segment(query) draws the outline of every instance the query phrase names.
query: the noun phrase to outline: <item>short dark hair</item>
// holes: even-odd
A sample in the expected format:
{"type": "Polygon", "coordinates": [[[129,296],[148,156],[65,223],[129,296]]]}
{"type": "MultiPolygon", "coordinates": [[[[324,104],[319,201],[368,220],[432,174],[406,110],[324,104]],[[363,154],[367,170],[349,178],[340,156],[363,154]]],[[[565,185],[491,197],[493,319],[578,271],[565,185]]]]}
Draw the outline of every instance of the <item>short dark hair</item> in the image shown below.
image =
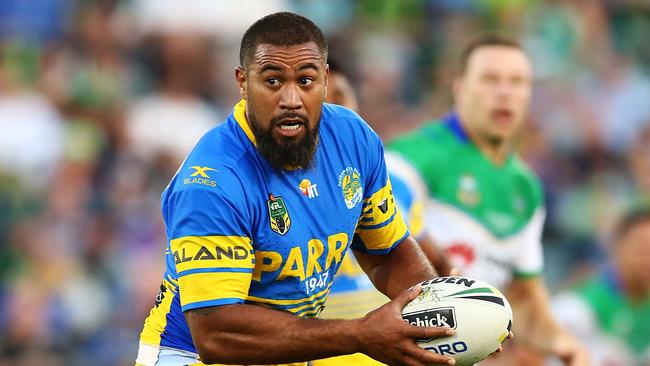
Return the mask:
{"type": "Polygon", "coordinates": [[[465,46],[461,54],[460,63],[459,74],[462,75],[465,73],[469,59],[475,51],[482,47],[491,46],[500,46],[514,48],[523,51],[523,48],[520,42],[515,38],[504,34],[496,33],[486,33],[475,38],[465,46]]]}
{"type": "Polygon", "coordinates": [[[302,16],[288,12],[278,12],[261,18],[248,28],[242,39],[240,49],[240,63],[242,67],[246,68],[258,46],[265,43],[277,46],[290,46],[312,42],[316,43],[322,53],[324,61],[327,61],[328,47],[327,41],[321,30],[310,20],[302,16]]]}
{"type": "Polygon", "coordinates": [[[625,213],[616,225],[614,235],[617,240],[623,237],[635,226],[642,223],[650,223],[650,204],[646,204],[634,208],[625,213]]]}

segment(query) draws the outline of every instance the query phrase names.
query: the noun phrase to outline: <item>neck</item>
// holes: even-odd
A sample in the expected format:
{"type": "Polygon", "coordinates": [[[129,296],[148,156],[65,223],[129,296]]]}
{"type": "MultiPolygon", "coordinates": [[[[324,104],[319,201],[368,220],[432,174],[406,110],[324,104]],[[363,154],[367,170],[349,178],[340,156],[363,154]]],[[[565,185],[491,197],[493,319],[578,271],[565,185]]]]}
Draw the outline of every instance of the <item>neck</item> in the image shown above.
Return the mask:
{"type": "Polygon", "coordinates": [[[504,164],[512,151],[512,149],[510,141],[506,139],[492,139],[464,125],[463,125],[470,139],[483,154],[487,158],[496,165],[500,166],[504,164]]]}
{"type": "Polygon", "coordinates": [[[650,295],[650,289],[647,283],[642,280],[637,278],[632,274],[622,271],[621,275],[621,279],[623,283],[624,290],[628,297],[634,302],[638,302],[646,300],[650,295]]]}

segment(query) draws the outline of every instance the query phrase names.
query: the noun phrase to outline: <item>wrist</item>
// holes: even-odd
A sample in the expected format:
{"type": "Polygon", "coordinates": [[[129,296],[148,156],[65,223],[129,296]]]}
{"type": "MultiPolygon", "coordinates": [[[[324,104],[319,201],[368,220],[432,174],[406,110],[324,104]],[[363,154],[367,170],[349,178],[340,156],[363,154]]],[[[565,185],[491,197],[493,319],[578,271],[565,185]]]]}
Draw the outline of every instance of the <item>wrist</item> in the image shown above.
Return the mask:
{"type": "Polygon", "coordinates": [[[347,329],[345,333],[349,335],[347,343],[350,347],[350,353],[364,353],[364,343],[365,345],[364,336],[364,318],[354,319],[345,321],[347,329]]]}

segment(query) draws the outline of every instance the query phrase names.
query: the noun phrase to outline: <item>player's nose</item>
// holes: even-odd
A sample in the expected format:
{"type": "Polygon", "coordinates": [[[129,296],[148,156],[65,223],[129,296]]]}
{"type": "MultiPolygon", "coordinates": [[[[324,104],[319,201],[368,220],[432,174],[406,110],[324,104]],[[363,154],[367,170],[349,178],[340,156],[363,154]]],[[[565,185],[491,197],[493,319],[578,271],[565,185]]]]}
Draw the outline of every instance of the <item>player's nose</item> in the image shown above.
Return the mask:
{"type": "Polygon", "coordinates": [[[279,105],[281,109],[293,110],[297,110],[302,108],[303,104],[302,98],[298,85],[289,84],[282,88],[279,105]]]}

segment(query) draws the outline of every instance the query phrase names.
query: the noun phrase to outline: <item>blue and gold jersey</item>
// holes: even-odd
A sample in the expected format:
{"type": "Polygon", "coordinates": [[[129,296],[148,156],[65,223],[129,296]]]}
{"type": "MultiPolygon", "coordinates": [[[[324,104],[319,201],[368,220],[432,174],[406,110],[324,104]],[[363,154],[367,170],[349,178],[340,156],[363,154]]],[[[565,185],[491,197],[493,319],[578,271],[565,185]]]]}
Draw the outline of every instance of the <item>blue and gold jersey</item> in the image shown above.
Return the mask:
{"type": "Polygon", "coordinates": [[[254,137],[245,118],[245,101],[240,101],[224,123],[206,134],[186,159],[162,195],[162,209],[167,231],[166,270],[161,291],[141,334],[141,343],[196,352],[182,312],[203,307],[243,303],[258,304],[289,312],[301,317],[316,317],[321,312],[334,277],[349,247],[372,254],[386,254],[409,234],[395,203],[383,156],[383,147],[379,138],[359,116],[344,107],[325,104],[322,109],[318,143],[313,167],[305,170],[275,171],[257,151],[254,137]]]}
{"type": "MultiPolygon", "coordinates": [[[[361,268],[353,255],[347,255],[344,259],[333,283],[326,308],[321,315],[325,318],[347,319],[361,317],[387,302],[388,298],[375,289],[373,285],[361,268]]],[[[386,152],[385,157],[394,198],[397,206],[403,214],[411,235],[418,239],[425,235],[424,220],[424,203],[427,192],[416,181],[415,171],[402,159],[397,155],[386,152]]]]}

